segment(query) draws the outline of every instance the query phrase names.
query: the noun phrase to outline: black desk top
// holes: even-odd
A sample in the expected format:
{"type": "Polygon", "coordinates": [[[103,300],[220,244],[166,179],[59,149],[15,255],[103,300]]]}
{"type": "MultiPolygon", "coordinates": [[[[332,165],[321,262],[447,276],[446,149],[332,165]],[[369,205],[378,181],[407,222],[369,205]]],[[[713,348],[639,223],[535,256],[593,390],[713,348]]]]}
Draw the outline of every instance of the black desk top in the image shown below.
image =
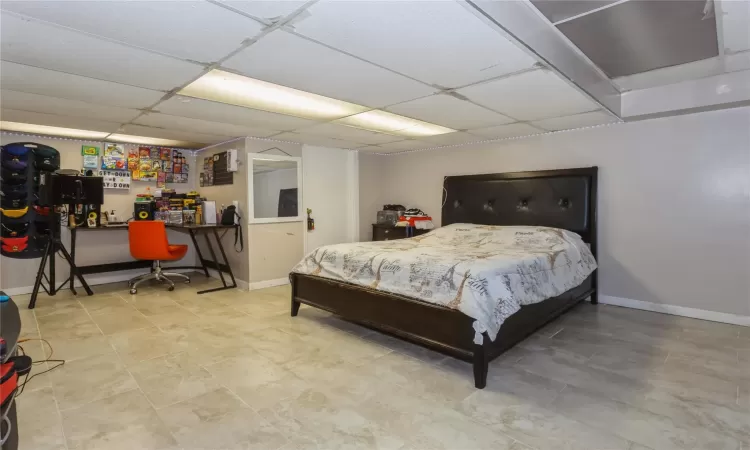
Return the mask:
{"type": "MultiPolygon", "coordinates": [[[[182,225],[166,224],[165,227],[172,229],[185,229],[189,230],[192,229],[196,230],[201,229],[227,229],[234,228],[238,225],[207,224],[198,224],[182,225]]],[[[80,231],[94,231],[117,230],[127,230],[128,228],[127,224],[122,225],[107,226],[93,227],[76,227],[75,230],[80,231]]]]}

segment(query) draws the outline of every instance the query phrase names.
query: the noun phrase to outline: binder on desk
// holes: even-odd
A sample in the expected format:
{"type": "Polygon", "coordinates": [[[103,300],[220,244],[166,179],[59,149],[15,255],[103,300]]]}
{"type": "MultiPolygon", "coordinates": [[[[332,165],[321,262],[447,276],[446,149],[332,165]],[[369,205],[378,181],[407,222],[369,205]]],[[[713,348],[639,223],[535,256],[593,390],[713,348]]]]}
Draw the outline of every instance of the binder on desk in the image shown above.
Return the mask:
{"type": "Polygon", "coordinates": [[[203,224],[211,224],[215,225],[217,223],[217,219],[216,202],[214,201],[203,201],[203,224]]]}

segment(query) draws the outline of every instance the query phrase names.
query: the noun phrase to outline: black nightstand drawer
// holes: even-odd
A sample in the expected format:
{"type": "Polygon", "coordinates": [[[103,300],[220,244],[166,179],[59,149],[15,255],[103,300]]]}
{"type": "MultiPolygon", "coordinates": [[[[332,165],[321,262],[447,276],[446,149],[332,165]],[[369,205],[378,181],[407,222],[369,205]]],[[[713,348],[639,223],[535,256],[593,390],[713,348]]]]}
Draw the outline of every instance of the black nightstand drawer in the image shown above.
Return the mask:
{"type": "MultiPolygon", "coordinates": [[[[396,227],[387,225],[373,224],[373,241],[380,241],[402,239],[407,238],[407,229],[404,227],[396,227]]],[[[414,237],[425,233],[429,230],[414,230],[414,237]]]]}

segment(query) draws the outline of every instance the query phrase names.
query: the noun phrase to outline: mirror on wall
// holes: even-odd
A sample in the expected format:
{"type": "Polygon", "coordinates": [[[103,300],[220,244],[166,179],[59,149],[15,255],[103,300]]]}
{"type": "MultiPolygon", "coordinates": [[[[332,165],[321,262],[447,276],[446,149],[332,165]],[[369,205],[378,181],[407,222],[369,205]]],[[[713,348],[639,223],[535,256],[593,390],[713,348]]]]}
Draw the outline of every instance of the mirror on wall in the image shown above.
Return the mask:
{"type": "Polygon", "coordinates": [[[301,179],[300,158],[258,154],[251,154],[249,159],[252,163],[252,168],[250,188],[253,207],[252,219],[256,222],[280,222],[301,220],[300,189],[301,179]]]}

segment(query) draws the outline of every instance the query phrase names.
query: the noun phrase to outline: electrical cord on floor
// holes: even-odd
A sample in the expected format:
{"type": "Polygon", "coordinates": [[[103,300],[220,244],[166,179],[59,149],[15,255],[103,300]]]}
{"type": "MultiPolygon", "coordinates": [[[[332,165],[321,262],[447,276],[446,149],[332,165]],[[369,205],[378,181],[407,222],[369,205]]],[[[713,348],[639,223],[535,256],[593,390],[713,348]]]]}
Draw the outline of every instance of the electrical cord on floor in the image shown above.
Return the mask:
{"type": "Polygon", "coordinates": [[[47,373],[64,365],[66,360],[50,359],[54,353],[54,350],[50,343],[46,339],[40,338],[28,338],[26,339],[22,339],[18,341],[19,343],[18,347],[22,354],[26,355],[25,351],[20,343],[34,340],[38,340],[46,343],[50,351],[49,355],[46,355],[45,359],[41,361],[33,361],[31,366],[44,363],[58,363],[58,364],[43,371],[31,375],[31,371],[27,373],[22,384],[18,385],[18,390],[16,397],[20,396],[24,392],[25,386],[35,377],[47,373]]]}

